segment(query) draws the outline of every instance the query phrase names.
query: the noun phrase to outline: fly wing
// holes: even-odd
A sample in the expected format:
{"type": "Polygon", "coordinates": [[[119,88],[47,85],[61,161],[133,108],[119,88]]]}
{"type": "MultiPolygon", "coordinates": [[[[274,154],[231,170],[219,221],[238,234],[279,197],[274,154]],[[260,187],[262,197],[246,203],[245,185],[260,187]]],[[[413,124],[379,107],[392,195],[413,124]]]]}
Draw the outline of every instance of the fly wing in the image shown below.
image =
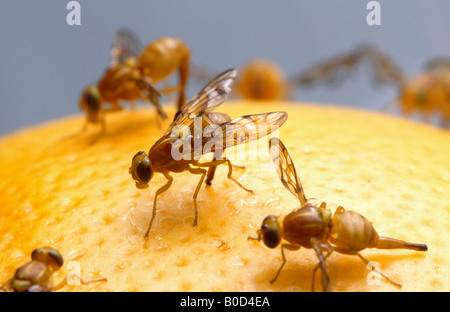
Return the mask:
{"type": "Polygon", "coordinates": [[[305,196],[304,191],[302,185],[298,176],[293,162],[287,150],[282,141],[277,138],[271,138],[269,142],[269,149],[272,160],[275,166],[280,179],[282,183],[294,196],[298,197],[302,207],[306,204],[307,200],[305,196]]]}
{"type": "Polygon", "coordinates": [[[137,78],[133,79],[138,87],[143,91],[145,95],[149,100],[156,108],[159,116],[164,120],[168,117],[161,105],[159,99],[161,98],[161,94],[157,91],[151,83],[148,77],[144,77],[140,78],[137,78]]]}
{"type": "Polygon", "coordinates": [[[363,61],[369,62],[372,66],[374,73],[376,82],[380,84],[393,84],[399,86],[403,83],[405,78],[402,72],[393,60],[373,46],[364,45],[346,54],[338,55],[327,60],[319,62],[308,69],[291,78],[290,81],[294,86],[310,86],[316,84],[330,84],[338,82],[349,76],[350,73],[356,70],[363,61]]]}
{"type": "Polygon", "coordinates": [[[287,118],[287,112],[269,112],[271,113],[266,113],[241,116],[233,120],[220,125],[223,135],[224,133],[223,144],[223,149],[241,144],[247,143],[265,136],[278,129],[282,125],[283,125],[287,118]]]}
{"type": "Polygon", "coordinates": [[[271,113],[266,113],[241,116],[233,120],[218,124],[212,124],[204,129],[202,129],[202,138],[196,138],[194,145],[195,148],[190,155],[196,160],[198,156],[212,152],[218,153],[219,156],[227,148],[253,141],[265,136],[277,130],[287,119],[287,112],[269,112],[271,113]]]}
{"type": "Polygon", "coordinates": [[[448,57],[438,57],[431,59],[426,65],[426,71],[430,72],[438,70],[443,70],[450,71],[450,58],[448,57]]]}
{"type": "Polygon", "coordinates": [[[174,126],[179,125],[185,125],[189,127],[193,123],[194,118],[213,111],[225,101],[231,91],[231,86],[236,76],[236,69],[229,69],[216,77],[212,80],[180,110],[176,114],[173,121],[166,132],[166,134],[170,133],[174,126]]]}
{"type": "Polygon", "coordinates": [[[113,46],[110,52],[110,67],[113,67],[120,63],[124,62],[127,58],[132,57],[136,57],[140,53],[142,49],[142,45],[137,36],[131,30],[124,28],[117,30],[114,41],[113,46]]]}

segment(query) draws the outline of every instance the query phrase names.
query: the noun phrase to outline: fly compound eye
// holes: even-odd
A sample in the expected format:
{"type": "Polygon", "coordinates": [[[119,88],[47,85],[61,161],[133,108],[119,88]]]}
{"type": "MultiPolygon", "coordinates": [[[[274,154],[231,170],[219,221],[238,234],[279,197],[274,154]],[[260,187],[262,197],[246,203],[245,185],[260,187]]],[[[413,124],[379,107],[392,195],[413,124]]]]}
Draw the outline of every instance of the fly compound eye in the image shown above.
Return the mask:
{"type": "Polygon", "coordinates": [[[280,244],[281,240],[281,228],[275,215],[269,215],[269,216],[265,218],[261,227],[261,232],[263,241],[266,246],[270,248],[274,248],[278,246],[280,244]]]}
{"type": "Polygon", "coordinates": [[[81,96],[80,102],[79,104],[80,108],[87,111],[92,113],[97,112],[97,114],[100,110],[101,106],[101,97],[98,88],[95,86],[89,86],[84,89],[84,90],[81,96]]]}
{"type": "Polygon", "coordinates": [[[60,252],[53,248],[49,250],[49,257],[60,267],[64,266],[63,265],[63,258],[60,252]]]}
{"type": "Polygon", "coordinates": [[[153,171],[151,163],[147,155],[142,150],[133,157],[131,166],[129,169],[129,171],[136,183],[136,188],[146,188],[153,175],[153,171]]]}
{"type": "Polygon", "coordinates": [[[99,93],[97,87],[93,86],[89,87],[88,87],[85,93],[85,99],[87,106],[90,111],[99,111],[100,109],[100,104],[101,102],[99,93]]]}
{"type": "Polygon", "coordinates": [[[63,258],[61,254],[56,249],[49,247],[39,247],[41,248],[37,248],[32,252],[31,256],[32,260],[36,261],[40,261],[50,265],[55,268],[55,270],[60,268],[63,264],[63,258]]]}
{"type": "Polygon", "coordinates": [[[42,261],[44,259],[46,252],[45,247],[43,248],[37,248],[33,250],[31,255],[31,259],[35,261],[42,261]]]}
{"type": "Polygon", "coordinates": [[[136,171],[140,181],[146,183],[148,183],[150,180],[152,176],[152,170],[151,165],[148,159],[143,159],[138,163],[136,171]]]}

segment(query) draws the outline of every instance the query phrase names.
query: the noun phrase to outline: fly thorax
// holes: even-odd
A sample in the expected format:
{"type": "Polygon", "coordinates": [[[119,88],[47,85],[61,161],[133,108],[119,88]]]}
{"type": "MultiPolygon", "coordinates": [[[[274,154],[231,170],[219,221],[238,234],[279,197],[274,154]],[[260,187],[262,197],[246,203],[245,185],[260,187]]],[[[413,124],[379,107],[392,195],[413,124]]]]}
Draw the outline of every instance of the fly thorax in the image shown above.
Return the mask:
{"type": "Polygon", "coordinates": [[[324,230],[323,231],[324,238],[327,236],[329,231],[332,218],[332,214],[330,210],[325,208],[319,208],[319,211],[322,217],[324,230]]]}
{"type": "Polygon", "coordinates": [[[38,261],[30,261],[21,267],[17,269],[14,276],[13,285],[13,289],[16,291],[25,291],[32,285],[41,283],[47,279],[52,273],[52,269],[48,266],[42,262],[38,261]]]}
{"type": "Polygon", "coordinates": [[[293,211],[285,217],[283,222],[284,234],[284,238],[291,243],[299,245],[308,248],[312,248],[311,241],[312,238],[322,238],[326,235],[328,226],[326,219],[327,215],[322,213],[320,209],[311,205],[307,205],[303,207],[293,211]]]}

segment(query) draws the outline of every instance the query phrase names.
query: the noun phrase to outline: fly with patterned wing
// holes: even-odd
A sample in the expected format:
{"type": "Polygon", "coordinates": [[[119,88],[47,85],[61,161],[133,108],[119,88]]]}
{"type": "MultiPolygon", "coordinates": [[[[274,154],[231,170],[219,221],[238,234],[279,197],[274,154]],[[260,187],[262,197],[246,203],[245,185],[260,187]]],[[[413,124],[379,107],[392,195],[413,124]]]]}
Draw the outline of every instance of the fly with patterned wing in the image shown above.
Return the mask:
{"type": "Polygon", "coordinates": [[[151,148],[148,155],[142,151],[138,152],[133,158],[129,171],[136,183],[136,187],[141,188],[147,187],[155,172],[163,173],[167,180],[166,184],[157,190],[154,197],[152,217],[145,236],[149,235],[156,213],[156,197],[170,188],[174,178],[169,174],[186,171],[201,176],[193,196],[195,213],[194,226],[198,224],[198,218],[197,195],[208,172],[207,184],[211,183],[215,169],[218,165],[227,164],[229,169],[227,177],[248,192],[254,192],[245,187],[232,177],[232,167],[231,161],[221,155],[224,149],[258,139],[269,134],[281,126],[287,120],[287,112],[272,112],[268,113],[242,116],[233,120],[226,114],[214,112],[227,98],[236,75],[236,69],[229,69],[216,77],[210,82],[182,108],[176,114],[173,121],[166,132],[151,148]],[[214,158],[207,162],[200,162],[198,156],[214,151],[214,158]],[[211,136],[212,130],[216,133],[219,128],[221,136],[211,136]],[[211,148],[205,149],[206,144],[214,143],[211,148]],[[174,157],[176,153],[178,157],[174,157]]]}

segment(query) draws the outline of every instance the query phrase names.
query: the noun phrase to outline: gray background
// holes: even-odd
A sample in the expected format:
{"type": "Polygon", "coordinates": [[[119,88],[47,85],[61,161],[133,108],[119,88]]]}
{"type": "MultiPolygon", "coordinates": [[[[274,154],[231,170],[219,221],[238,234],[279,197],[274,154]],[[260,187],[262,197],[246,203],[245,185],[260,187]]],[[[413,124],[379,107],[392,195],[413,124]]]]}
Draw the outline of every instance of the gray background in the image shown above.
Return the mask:
{"type": "MultiPolygon", "coordinates": [[[[96,82],[108,65],[110,48],[116,29],[125,26],[135,31],[144,44],[162,36],[174,36],[182,38],[191,48],[192,62],[219,71],[232,67],[238,68],[256,57],[265,57],[278,63],[288,76],[292,75],[325,58],[348,51],[363,43],[375,44],[393,58],[406,74],[413,75],[421,71],[426,61],[435,56],[450,56],[450,2],[446,0],[409,0],[381,1],[381,26],[369,26],[366,22],[368,0],[329,1],[317,0],[280,0],[276,1],[260,0],[163,0],[159,1],[147,0],[104,0],[78,1],[81,5],[81,26],[68,26],[66,21],[68,1],[60,0],[28,1],[20,0],[0,0],[0,7],[0,134],[10,132],[25,126],[78,112],[78,96],[85,85],[96,82]]],[[[296,100],[324,102],[376,110],[396,95],[395,87],[373,87],[368,65],[362,67],[336,87],[318,87],[296,90],[296,100]]],[[[189,99],[202,87],[202,83],[191,79],[188,91],[189,99]]]]}

